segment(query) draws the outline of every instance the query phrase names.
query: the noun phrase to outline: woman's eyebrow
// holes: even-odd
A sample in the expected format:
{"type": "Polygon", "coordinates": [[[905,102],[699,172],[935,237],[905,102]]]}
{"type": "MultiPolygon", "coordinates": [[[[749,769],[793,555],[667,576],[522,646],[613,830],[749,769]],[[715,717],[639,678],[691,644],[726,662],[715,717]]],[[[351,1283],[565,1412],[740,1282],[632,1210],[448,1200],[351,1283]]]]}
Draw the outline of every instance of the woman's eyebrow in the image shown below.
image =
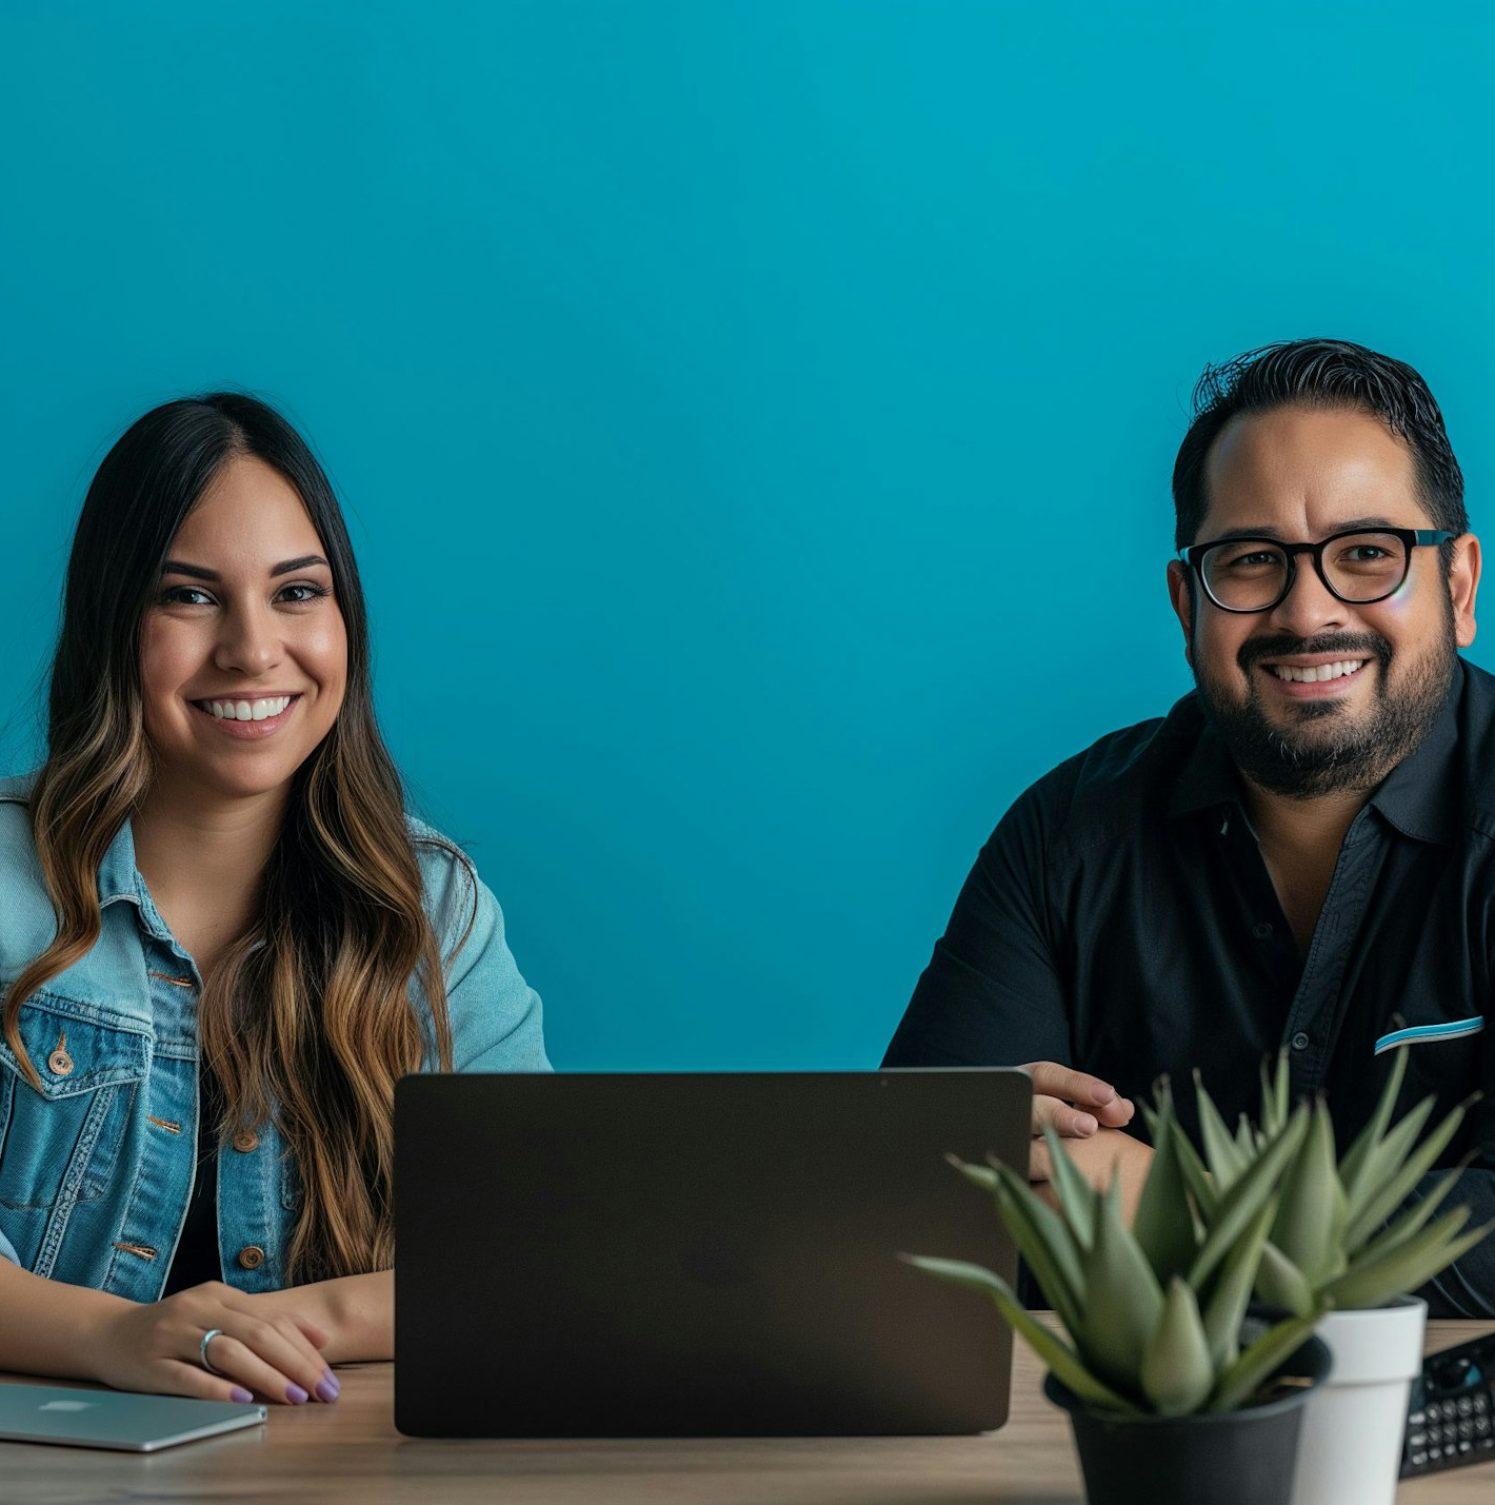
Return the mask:
{"type": "MultiPolygon", "coordinates": [[[[178,574],[211,582],[219,582],[222,577],[218,572],[182,561],[168,559],[163,566],[162,574],[178,574]]],[[[271,578],[316,565],[327,565],[328,561],[320,555],[309,555],[282,562],[272,567],[268,573],[271,578]]]]}

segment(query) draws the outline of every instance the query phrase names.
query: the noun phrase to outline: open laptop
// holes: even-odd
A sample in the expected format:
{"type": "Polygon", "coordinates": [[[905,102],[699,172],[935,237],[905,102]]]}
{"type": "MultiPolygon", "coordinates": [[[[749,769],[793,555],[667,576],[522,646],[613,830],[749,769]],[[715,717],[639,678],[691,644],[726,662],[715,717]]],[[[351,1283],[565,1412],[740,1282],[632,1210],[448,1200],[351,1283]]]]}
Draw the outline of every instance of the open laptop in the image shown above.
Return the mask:
{"type": "Polygon", "coordinates": [[[947,1164],[946,1153],[983,1163],[989,1154],[1027,1166],[1031,1081],[1019,1070],[933,1069],[859,1073],[425,1075],[404,1077],[396,1087],[396,1427],[409,1436],[472,1438],[908,1434],[971,1433],[998,1427],[1007,1417],[1011,1334],[989,1302],[916,1271],[896,1257],[902,1251],[981,1262],[1012,1280],[1017,1259],[990,1199],[947,1164]]]}
{"type": "Polygon", "coordinates": [[[18,1384],[0,1384],[0,1440],[150,1452],[263,1423],[267,1414],[265,1405],[231,1403],[107,1390],[88,1390],[18,1384]]]}

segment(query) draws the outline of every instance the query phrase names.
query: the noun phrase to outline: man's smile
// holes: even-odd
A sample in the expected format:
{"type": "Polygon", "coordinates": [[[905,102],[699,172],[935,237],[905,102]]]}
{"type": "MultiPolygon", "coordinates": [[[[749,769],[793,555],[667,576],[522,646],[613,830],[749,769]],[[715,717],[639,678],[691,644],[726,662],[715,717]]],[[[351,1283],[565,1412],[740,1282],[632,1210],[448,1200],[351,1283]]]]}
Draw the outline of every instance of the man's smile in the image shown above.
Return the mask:
{"type": "Polygon", "coordinates": [[[1346,694],[1372,660],[1368,655],[1343,655],[1338,657],[1322,654],[1285,657],[1259,661],[1256,666],[1266,678],[1277,693],[1294,700],[1328,698],[1346,694]]]}

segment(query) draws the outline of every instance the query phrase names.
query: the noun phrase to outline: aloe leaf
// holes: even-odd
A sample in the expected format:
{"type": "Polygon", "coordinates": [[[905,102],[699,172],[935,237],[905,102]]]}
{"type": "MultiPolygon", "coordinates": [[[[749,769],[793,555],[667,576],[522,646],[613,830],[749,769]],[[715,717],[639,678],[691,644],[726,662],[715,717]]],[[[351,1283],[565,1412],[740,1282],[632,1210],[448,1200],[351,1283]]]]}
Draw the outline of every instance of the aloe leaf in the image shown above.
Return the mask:
{"type": "Polygon", "coordinates": [[[1060,1207],[1081,1250],[1088,1250],[1093,1243],[1098,1201],[1098,1194],[1072,1160],[1058,1135],[1051,1126],[1045,1126],[1044,1137],[1049,1156],[1052,1180],[1060,1207]]]}
{"type": "Polygon", "coordinates": [[[1194,1412],[1207,1397],[1214,1383],[1215,1371],[1195,1295],[1188,1283],[1175,1276],[1169,1282],[1159,1323],[1148,1344],[1140,1365],[1140,1380],[1143,1392],[1159,1416],[1181,1416],[1194,1412]]]}
{"type": "Polygon", "coordinates": [[[1259,1065],[1259,1080],[1261,1105],[1260,1116],[1261,1125],[1269,1137],[1280,1130],[1281,1122],[1277,1113],[1277,1101],[1266,1059],[1259,1065]]]}
{"type": "Polygon", "coordinates": [[[954,1154],[946,1154],[946,1161],[960,1172],[964,1177],[975,1185],[991,1193],[995,1193],[997,1182],[997,1173],[993,1167],[978,1165],[964,1161],[954,1154]]]}
{"type": "Polygon", "coordinates": [[[1381,1141],[1371,1148],[1360,1170],[1354,1195],[1349,1198],[1350,1224],[1356,1224],[1365,1205],[1396,1175],[1419,1140],[1435,1105],[1434,1097],[1429,1096],[1393,1125],[1381,1141]]]}
{"type": "Polygon", "coordinates": [[[1180,1168],[1191,1195],[1205,1224],[1211,1223],[1218,1208],[1221,1196],[1220,1190],[1212,1180],[1201,1158],[1176,1118],[1171,1131],[1180,1168]]]}
{"type": "Polygon", "coordinates": [[[1260,1067],[1260,1079],[1262,1094],[1261,1124],[1267,1138],[1274,1137],[1286,1123],[1290,1106],[1290,1068],[1286,1050],[1278,1052],[1273,1069],[1270,1057],[1263,1060],[1260,1067]]]}
{"type": "Polygon", "coordinates": [[[1467,1165],[1461,1165],[1450,1170],[1438,1181],[1433,1190],[1402,1216],[1392,1221],[1381,1234],[1358,1251],[1351,1263],[1360,1263],[1378,1257],[1413,1237],[1428,1221],[1453,1190],[1467,1165]]]}
{"type": "Polygon", "coordinates": [[[1267,1377],[1277,1369],[1311,1336],[1320,1314],[1289,1318],[1271,1327],[1248,1347],[1221,1376],[1207,1409],[1212,1412],[1230,1411],[1244,1406],[1267,1377]]]}
{"type": "Polygon", "coordinates": [[[1204,1311],[1203,1324],[1212,1364],[1216,1372],[1222,1371],[1237,1356],[1240,1327],[1254,1284],[1264,1242],[1276,1210],[1276,1202],[1268,1200],[1246,1233],[1227,1256],[1204,1311]]]}
{"type": "Polygon", "coordinates": [[[1326,1287],[1323,1294],[1341,1308],[1363,1309],[1378,1306],[1396,1294],[1414,1291],[1482,1240],[1493,1225],[1485,1225],[1469,1232],[1459,1233],[1470,1215],[1468,1207],[1460,1206],[1423,1229],[1418,1235],[1376,1258],[1353,1264],[1343,1275],[1326,1287]]]}
{"type": "Polygon", "coordinates": [[[1393,1214],[1435,1162],[1453,1137],[1464,1117],[1464,1108],[1460,1106],[1451,1111],[1408,1157],[1403,1165],[1382,1184],[1371,1189],[1345,1230],[1345,1246],[1353,1253],[1377,1232],[1384,1221],[1393,1214]]]}
{"type": "Polygon", "coordinates": [[[1407,1068],[1408,1049],[1405,1045],[1396,1049],[1392,1070],[1370,1119],[1344,1156],[1338,1169],[1351,1206],[1356,1206],[1360,1198],[1362,1178],[1370,1155],[1386,1133],[1407,1068]]]}
{"type": "Polygon", "coordinates": [[[1196,1070],[1194,1074],[1201,1131],[1204,1145],[1205,1157],[1216,1184],[1222,1194],[1227,1192],[1234,1181],[1245,1171],[1245,1160],[1238,1149],[1212,1100],[1204,1087],[1200,1073],[1196,1070]]]}
{"type": "Polygon", "coordinates": [[[990,1166],[971,1165],[952,1153],[945,1158],[972,1183],[992,1193],[1000,1216],[1033,1274],[1047,1302],[1071,1333],[1077,1328],[1081,1277],[1076,1246],[1064,1220],[1033,1193],[1027,1182],[1004,1163],[994,1158],[990,1166]]]}
{"type": "Polygon", "coordinates": [[[1050,1306],[1072,1336],[1081,1329],[1082,1276],[1076,1248],[1068,1228],[1059,1215],[1034,1194],[1026,1182],[1004,1167],[995,1193],[1001,1217],[1050,1306]]]}
{"type": "Polygon", "coordinates": [[[1276,1249],[1295,1265],[1312,1287],[1341,1272],[1344,1260],[1342,1246],[1348,1213],[1346,1197],[1336,1172],[1334,1130],[1327,1106],[1321,1099],[1315,1106],[1303,1145],[1284,1175],[1277,1217],[1271,1229],[1271,1240],[1276,1249]]]}
{"type": "Polygon", "coordinates": [[[1115,1180],[1097,1208],[1094,1244],[1084,1258],[1085,1304],[1083,1331],[1073,1335],[1086,1363],[1099,1377],[1128,1394],[1138,1393],[1140,1360],[1162,1315],[1162,1290],[1137,1241],[1122,1223],[1119,1204],[1119,1182],[1115,1180]]]}
{"type": "Polygon", "coordinates": [[[1257,1152],[1257,1143],[1251,1122],[1243,1111],[1239,1117],[1233,1140],[1243,1164],[1248,1164],[1257,1152]]]}
{"type": "Polygon", "coordinates": [[[1154,1152],[1132,1221],[1132,1231],[1161,1285],[1166,1283],[1175,1275],[1187,1270],[1198,1248],[1187,1202],[1187,1185],[1179,1160],[1171,1105],[1163,1109],[1154,1143],[1154,1152]]]}
{"type": "Polygon", "coordinates": [[[1026,1310],[1006,1282],[992,1272],[974,1264],[931,1257],[900,1255],[907,1263],[942,1280],[980,1292],[993,1300],[1004,1320],[1027,1342],[1049,1370],[1081,1399],[1091,1405],[1126,1414],[1138,1414],[1141,1408],[1109,1388],[1086,1368],[1078,1354],[1026,1310]]]}
{"type": "Polygon", "coordinates": [[[1284,1128],[1225,1195],[1215,1215],[1204,1244],[1200,1249],[1188,1274],[1189,1283],[1197,1292],[1236,1241],[1242,1236],[1264,1204],[1274,1193],[1283,1170],[1299,1148],[1308,1127],[1308,1108],[1301,1104],[1293,1112],[1284,1128]]]}
{"type": "Polygon", "coordinates": [[[1268,1306],[1287,1310],[1297,1316],[1307,1316],[1314,1310],[1316,1301],[1313,1288],[1300,1269],[1269,1240],[1262,1248],[1255,1288],[1261,1301],[1268,1306]]]}

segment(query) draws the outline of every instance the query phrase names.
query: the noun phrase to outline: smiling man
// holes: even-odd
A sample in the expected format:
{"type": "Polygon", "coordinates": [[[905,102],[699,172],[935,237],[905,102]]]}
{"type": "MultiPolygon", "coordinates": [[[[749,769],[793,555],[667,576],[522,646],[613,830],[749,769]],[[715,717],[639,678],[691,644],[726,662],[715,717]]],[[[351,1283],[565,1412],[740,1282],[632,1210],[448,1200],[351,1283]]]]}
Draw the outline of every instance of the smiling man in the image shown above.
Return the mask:
{"type": "MultiPolygon", "coordinates": [[[[1267,347],[1205,373],[1174,470],[1177,554],[1166,575],[1197,687],[1163,717],[1111,734],[1048,774],[1015,802],[980,854],[886,1056],[887,1066],[1027,1063],[1035,1084],[1034,1132],[1052,1122],[1097,1184],[1117,1170],[1131,1202],[1151,1159],[1128,1096],[1198,1067],[1229,1122],[1256,1109],[1258,1063],[1286,1049],[1296,1094],[1325,1093],[1343,1147],[1369,1117],[1398,1043],[1411,1042],[1401,1111],[1431,1093],[1445,1112],[1481,1088],[1485,1094],[1440,1165],[1468,1164],[1451,1200],[1469,1202],[1479,1223],[1495,1215],[1495,1044],[1483,1029],[1495,971],[1495,679],[1458,657],[1473,640],[1481,551],[1467,524],[1461,475],[1433,395],[1411,367],[1346,341],[1308,340],[1267,347]]],[[[1426,1290],[1436,1314],[1495,1317],[1495,1238],[1476,1248],[1426,1290]]],[[[1050,1169],[1036,1140],[1029,1175],[1041,1183],[1050,1169]]]]}

